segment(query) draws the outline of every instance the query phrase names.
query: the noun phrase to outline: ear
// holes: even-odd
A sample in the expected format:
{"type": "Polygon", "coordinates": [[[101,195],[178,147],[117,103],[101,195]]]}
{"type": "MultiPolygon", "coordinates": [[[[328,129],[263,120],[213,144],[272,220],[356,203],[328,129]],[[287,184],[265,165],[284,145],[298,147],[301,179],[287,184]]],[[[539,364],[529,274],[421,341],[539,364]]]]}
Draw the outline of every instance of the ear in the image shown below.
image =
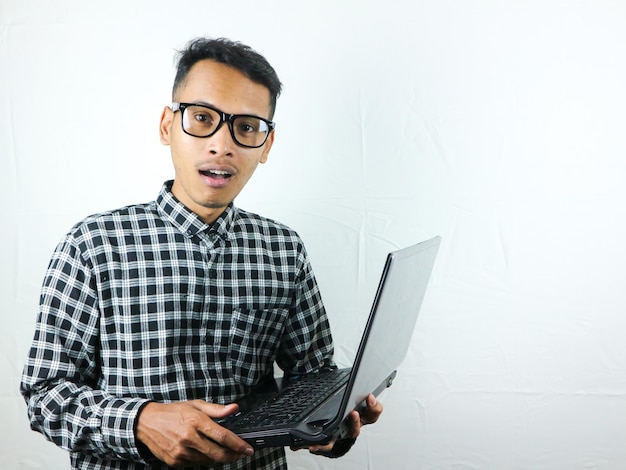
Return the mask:
{"type": "Polygon", "coordinates": [[[275,134],[275,130],[272,130],[267,139],[266,143],[265,143],[263,148],[263,152],[259,161],[259,162],[263,164],[267,162],[268,157],[269,153],[274,141],[275,134]]]}
{"type": "Polygon", "coordinates": [[[161,143],[165,145],[169,145],[171,140],[171,134],[174,117],[174,113],[171,108],[166,106],[163,110],[161,117],[160,122],[159,130],[161,143]]]}

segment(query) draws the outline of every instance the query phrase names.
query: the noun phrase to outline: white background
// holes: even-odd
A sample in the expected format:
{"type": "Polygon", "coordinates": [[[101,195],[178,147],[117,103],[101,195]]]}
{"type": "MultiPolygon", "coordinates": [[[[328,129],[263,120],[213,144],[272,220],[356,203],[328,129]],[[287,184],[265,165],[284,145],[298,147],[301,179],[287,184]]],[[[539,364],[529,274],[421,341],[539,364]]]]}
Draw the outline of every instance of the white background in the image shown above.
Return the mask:
{"type": "Polygon", "coordinates": [[[0,7],[0,289],[0,468],[4,470],[66,469],[69,457],[29,429],[25,405],[18,393],[19,379],[34,327],[40,284],[52,250],[69,227],[88,214],[155,198],[163,181],[173,176],[168,149],[158,142],[158,124],[161,108],[170,102],[174,50],[196,35],[225,36],[248,43],[267,57],[286,86],[276,114],[277,138],[268,163],[260,168],[237,202],[240,207],[278,219],[299,231],[308,247],[333,326],[339,363],[351,361],[387,251],[440,234],[444,239],[409,355],[393,387],[381,396],[386,408],[380,423],[367,428],[350,454],[338,462],[289,452],[292,469],[626,469],[626,324],[625,271],[626,131],[626,3],[619,1],[494,0],[314,1],[110,1],[105,2],[1,0],[0,7]]]}

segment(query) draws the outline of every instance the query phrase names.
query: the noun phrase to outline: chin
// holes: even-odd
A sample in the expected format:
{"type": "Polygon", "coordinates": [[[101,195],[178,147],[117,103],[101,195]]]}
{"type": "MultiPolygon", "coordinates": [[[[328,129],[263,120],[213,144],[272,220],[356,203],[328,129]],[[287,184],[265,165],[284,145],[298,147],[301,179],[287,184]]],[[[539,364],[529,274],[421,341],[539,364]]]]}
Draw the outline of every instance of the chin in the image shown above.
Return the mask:
{"type": "Polygon", "coordinates": [[[207,202],[202,204],[201,205],[201,206],[207,209],[218,209],[227,207],[229,203],[208,202],[207,202]]]}
{"type": "Polygon", "coordinates": [[[205,201],[199,201],[199,205],[207,209],[218,209],[227,207],[229,205],[230,201],[203,200],[205,201]]]}

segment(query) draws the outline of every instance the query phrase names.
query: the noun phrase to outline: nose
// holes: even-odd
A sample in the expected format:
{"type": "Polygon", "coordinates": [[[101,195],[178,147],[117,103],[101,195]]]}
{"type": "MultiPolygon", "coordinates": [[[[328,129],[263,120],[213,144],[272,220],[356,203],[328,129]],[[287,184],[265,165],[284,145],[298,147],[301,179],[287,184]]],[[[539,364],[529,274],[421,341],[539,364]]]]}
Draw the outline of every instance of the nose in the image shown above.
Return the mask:
{"type": "Polygon", "coordinates": [[[214,155],[221,155],[230,156],[235,145],[236,145],[232,138],[229,127],[227,122],[223,122],[217,132],[207,139],[209,152],[214,155]]]}

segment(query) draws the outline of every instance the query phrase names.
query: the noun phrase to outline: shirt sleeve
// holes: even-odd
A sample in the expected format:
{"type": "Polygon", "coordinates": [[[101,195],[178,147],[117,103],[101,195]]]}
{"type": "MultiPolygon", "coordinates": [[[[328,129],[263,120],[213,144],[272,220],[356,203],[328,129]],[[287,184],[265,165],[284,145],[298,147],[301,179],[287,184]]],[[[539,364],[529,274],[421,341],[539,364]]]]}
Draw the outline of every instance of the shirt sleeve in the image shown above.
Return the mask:
{"type": "Polygon", "coordinates": [[[287,374],[306,374],[317,371],[326,367],[334,367],[333,358],[334,352],[332,334],[317,282],[303,245],[298,260],[300,269],[297,277],[293,303],[281,342],[277,359],[278,366],[287,374]]]}
{"type": "Polygon", "coordinates": [[[100,320],[95,278],[93,270],[81,254],[75,238],[69,233],[54,252],[45,276],[40,301],[40,308],[33,341],[23,372],[20,390],[28,406],[28,413],[32,429],[40,432],[61,448],[115,459],[143,461],[136,444],[134,430],[136,418],[143,405],[147,403],[145,399],[116,397],[98,388],[101,347],[99,336],[100,320]]]}

